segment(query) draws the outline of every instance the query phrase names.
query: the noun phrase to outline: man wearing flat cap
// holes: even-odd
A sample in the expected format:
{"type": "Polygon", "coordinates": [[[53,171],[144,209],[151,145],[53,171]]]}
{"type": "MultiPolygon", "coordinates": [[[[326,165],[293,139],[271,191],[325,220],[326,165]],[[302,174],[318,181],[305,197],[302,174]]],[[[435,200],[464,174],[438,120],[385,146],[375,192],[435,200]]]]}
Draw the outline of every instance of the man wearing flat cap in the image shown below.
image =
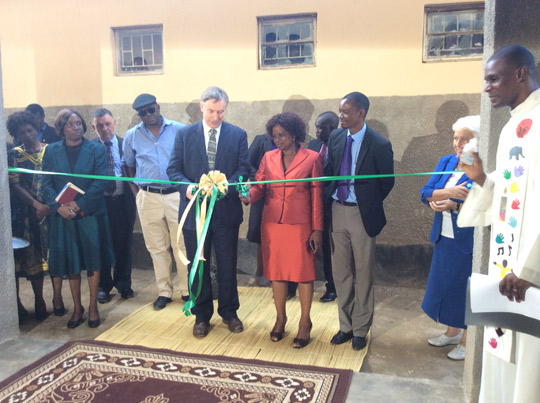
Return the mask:
{"type": "Polygon", "coordinates": [[[155,96],[148,94],[140,94],[132,104],[142,122],[126,132],[123,147],[125,162],[129,176],[144,179],[134,182],[132,188],[136,196],[137,208],[146,246],[152,258],[158,291],[158,297],[154,304],[154,309],[159,310],[164,308],[172,300],[173,286],[171,279],[172,261],[172,256],[174,256],[178,273],[182,298],[185,302],[189,299],[187,268],[179,258],[178,249],[186,250],[182,236],[178,240],[178,222],[179,192],[169,184],[150,182],[145,179],[168,181],[167,170],[176,135],[185,124],[164,118],[160,113],[160,107],[157,103],[155,96]]]}

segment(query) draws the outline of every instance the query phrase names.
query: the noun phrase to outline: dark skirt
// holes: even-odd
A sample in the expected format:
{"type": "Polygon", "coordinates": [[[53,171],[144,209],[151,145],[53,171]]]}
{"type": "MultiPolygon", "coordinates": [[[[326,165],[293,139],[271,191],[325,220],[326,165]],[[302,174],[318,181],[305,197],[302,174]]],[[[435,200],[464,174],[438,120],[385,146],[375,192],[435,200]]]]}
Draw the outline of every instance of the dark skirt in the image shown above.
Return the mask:
{"type": "Polygon", "coordinates": [[[54,214],[51,218],[50,233],[49,272],[52,277],[59,277],[72,274],[77,274],[84,270],[95,271],[114,264],[114,256],[108,218],[106,214],[66,220],[58,214],[54,214]]]}
{"type": "Polygon", "coordinates": [[[441,236],[441,239],[435,243],[428,281],[422,306],[422,308],[427,315],[435,321],[451,327],[466,329],[466,325],[464,324],[467,282],[472,270],[472,254],[466,254],[460,251],[456,246],[454,239],[441,236]]]}

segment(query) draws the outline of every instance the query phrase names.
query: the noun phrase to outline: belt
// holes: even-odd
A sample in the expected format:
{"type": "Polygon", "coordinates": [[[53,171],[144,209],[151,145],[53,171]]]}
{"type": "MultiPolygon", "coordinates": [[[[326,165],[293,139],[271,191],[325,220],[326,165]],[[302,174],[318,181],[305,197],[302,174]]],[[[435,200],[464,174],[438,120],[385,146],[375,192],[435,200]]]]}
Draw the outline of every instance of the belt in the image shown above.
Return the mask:
{"type": "Polygon", "coordinates": [[[357,203],[348,202],[344,201],[343,202],[338,200],[334,200],[336,199],[333,200],[339,204],[346,206],[357,206],[357,203]]]}
{"type": "Polygon", "coordinates": [[[161,188],[155,188],[148,186],[140,186],[140,189],[151,193],[168,194],[170,194],[178,191],[174,188],[173,187],[161,188]]]}

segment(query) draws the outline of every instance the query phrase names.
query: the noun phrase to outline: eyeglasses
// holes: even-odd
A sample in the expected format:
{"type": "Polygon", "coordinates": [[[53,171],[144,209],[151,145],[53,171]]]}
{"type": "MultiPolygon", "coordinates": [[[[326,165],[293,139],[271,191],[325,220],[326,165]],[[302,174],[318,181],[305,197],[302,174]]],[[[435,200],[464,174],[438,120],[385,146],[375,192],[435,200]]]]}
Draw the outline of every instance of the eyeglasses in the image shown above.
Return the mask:
{"type": "Polygon", "coordinates": [[[147,114],[153,114],[156,110],[156,108],[154,107],[148,107],[150,108],[142,109],[137,112],[140,117],[144,117],[147,114]]]}

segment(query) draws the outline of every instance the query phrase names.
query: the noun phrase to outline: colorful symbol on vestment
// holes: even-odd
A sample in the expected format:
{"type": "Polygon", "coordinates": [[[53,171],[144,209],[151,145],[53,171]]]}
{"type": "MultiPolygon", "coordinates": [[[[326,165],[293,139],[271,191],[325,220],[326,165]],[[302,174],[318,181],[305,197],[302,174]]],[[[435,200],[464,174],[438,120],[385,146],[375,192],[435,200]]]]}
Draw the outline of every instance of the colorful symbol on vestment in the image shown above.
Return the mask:
{"type": "Polygon", "coordinates": [[[529,131],[533,123],[531,119],[524,119],[524,120],[520,122],[516,129],[516,134],[518,138],[523,138],[529,131]]]}
{"type": "Polygon", "coordinates": [[[517,199],[515,199],[512,203],[511,205],[512,209],[516,210],[520,209],[520,201],[517,199]]]}
{"type": "Polygon", "coordinates": [[[517,220],[513,215],[511,218],[510,216],[508,223],[512,228],[516,228],[517,224],[517,220]]]}
{"type": "Polygon", "coordinates": [[[498,233],[500,234],[497,234],[495,239],[497,244],[503,244],[504,242],[504,235],[502,233],[498,233]]]}
{"type": "Polygon", "coordinates": [[[507,197],[503,196],[502,195],[501,199],[499,215],[499,220],[504,222],[506,219],[506,213],[507,201],[507,197]]]}
{"type": "Polygon", "coordinates": [[[510,191],[511,193],[515,193],[519,191],[519,186],[517,182],[513,182],[510,186],[510,191]]]}
{"type": "Polygon", "coordinates": [[[495,338],[491,338],[488,343],[493,349],[496,349],[498,344],[495,338]]]}
{"type": "Polygon", "coordinates": [[[511,148],[509,152],[509,160],[511,160],[514,156],[516,160],[520,160],[519,159],[520,156],[524,158],[524,156],[522,153],[522,147],[516,146],[512,148],[511,148]]]}
{"type": "Polygon", "coordinates": [[[514,173],[515,177],[520,177],[522,176],[524,172],[524,168],[520,165],[514,168],[514,173]]]}
{"type": "Polygon", "coordinates": [[[508,180],[509,179],[511,178],[511,172],[509,170],[505,170],[503,173],[504,178],[508,180]]]}

